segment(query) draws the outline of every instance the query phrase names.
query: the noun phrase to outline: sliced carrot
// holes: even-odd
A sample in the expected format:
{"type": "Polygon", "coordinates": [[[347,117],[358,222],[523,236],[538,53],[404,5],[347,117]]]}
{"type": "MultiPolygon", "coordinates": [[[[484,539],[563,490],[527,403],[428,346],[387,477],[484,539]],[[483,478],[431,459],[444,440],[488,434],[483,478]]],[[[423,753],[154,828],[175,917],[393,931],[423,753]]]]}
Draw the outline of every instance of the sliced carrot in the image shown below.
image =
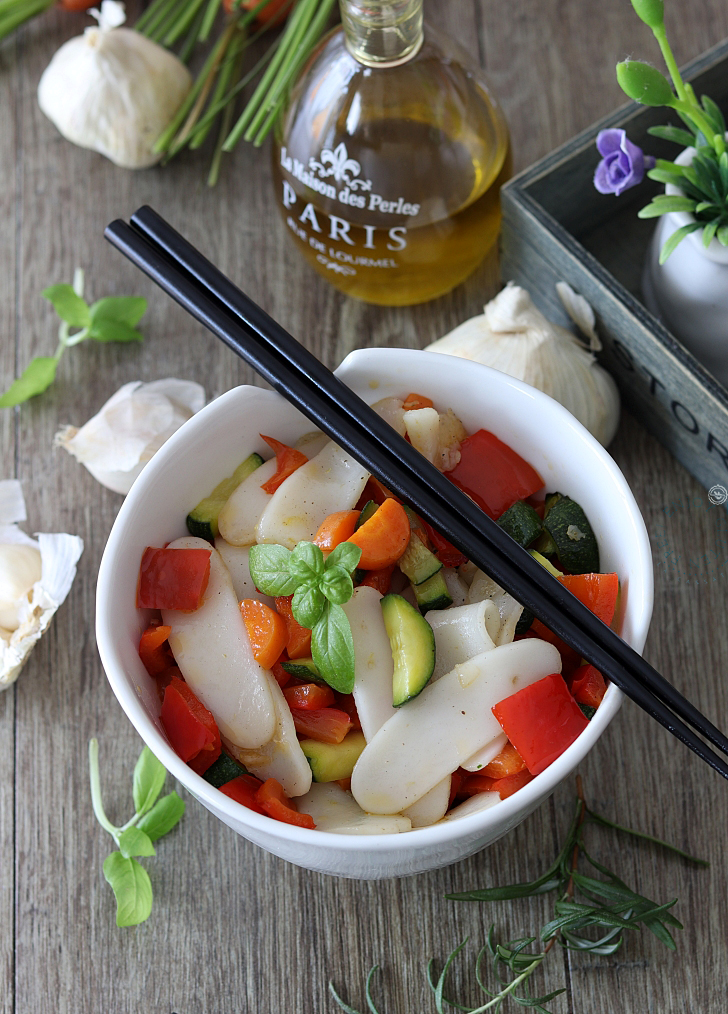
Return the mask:
{"type": "Polygon", "coordinates": [[[283,651],[276,662],[271,667],[271,673],[280,687],[283,688],[287,686],[293,677],[283,667],[282,663],[288,660],[288,656],[286,651],[283,651]]]}
{"type": "Polygon", "coordinates": [[[288,642],[288,632],[285,620],[280,614],[265,604],[253,599],[244,599],[240,604],[240,609],[249,637],[255,658],[265,669],[270,669],[278,659],[288,642]]]}
{"type": "Polygon", "coordinates": [[[291,606],[292,595],[285,597],[276,597],[275,602],[277,611],[284,619],[287,629],[287,643],[286,648],[288,656],[292,660],[311,656],[311,630],[303,627],[293,617],[291,606]]]}
{"type": "Polygon", "coordinates": [[[272,437],[261,434],[261,436],[276,454],[277,464],[276,473],[267,481],[260,486],[266,493],[274,493],[285,480],[297,469],[308,461],[307,457],[301,452],[284,444],[272,437]]]}
{"type": "Polygon", "coordinates": [[[394,564],[382,569],[369,571],[361,582],[362,586],[373,587],[382,595],[387,594],[390,590],[392,574],[394,569],[394,564]]]}
{"type": "Polygon", "coordinates": [[[302,737],[313,739],[321,742],[337,744],[343,740],[352,727],[352,723],[348,714],[335,708],[324,708],[314,711],[307,711],[295,710],[291,712],[296,730],[302,737]]]}
{"type": "Polygon", "coordinates": [[[586,664],[577,668],[569,688],[572,695],[578,703],[594,708],[598,708],[606,692],[606,683],[601,673],[592,665],[586,664]]]}
{"type": "Polygon", "coordinates": [[[334,691],[329,687],[324,687],[314,683],[309,683],[291,687],[287,687],[284,691],[284,696],[292,710],[314,711],[329,707],[335,703],[334,691]]]}
{"type": "Polygon", "coordinates": [[[317,532],[313,541],[323,551],[331,551],[341,543],[348,540],[355,530],[360,514],[356,509],[335,512],[324,519],[317,532]]]}
{"type": "Polygon", "coordinates": [[[341,779],[336,780],[336,784],[345,791],[350,791],[351,785],[351,776],[341,779]]]}
{"type": "Polygon", "coordinates": [[[362,555],[358,565],[363,570],[380,570],[393,564],[402,556],[408,545],[410,536],[410,523],[404,508],[392,498],[387,498],[376,511],[347,541],[361,548],[362,555]]]}
{"type": "Polygon", "coordinates": [[[403,407],[405,411],[416,410],[433,407],[433,403],[431,399],[416,393],[409,393],[403,403],[403,407]]]}
{"type": "Polygon", "coordinates": [[[477,773],[488,777],[498,779],[517,774],[526,768],[525,762],[512,743],[507,742],[501,752],[487,765],[477,773]]]}
{"type": "Polygon", "coordinates": [[[298,813],[293,802],[288,798],[279,782],[272,778],[268,778],[258,790],[255,798],[257,803],[266,814],[274,819],[297,826],[311,829],[315,829],[315,824],[310,815],[298,813]]]}
{"type": "Polygon", "coordinates": [[[152,624],[143,632],[139,646],[139,655],[148,673],[152,676],[156,676],[175,664],[173,655],[167,641],[171,630],[171,626],[152,624]]]}

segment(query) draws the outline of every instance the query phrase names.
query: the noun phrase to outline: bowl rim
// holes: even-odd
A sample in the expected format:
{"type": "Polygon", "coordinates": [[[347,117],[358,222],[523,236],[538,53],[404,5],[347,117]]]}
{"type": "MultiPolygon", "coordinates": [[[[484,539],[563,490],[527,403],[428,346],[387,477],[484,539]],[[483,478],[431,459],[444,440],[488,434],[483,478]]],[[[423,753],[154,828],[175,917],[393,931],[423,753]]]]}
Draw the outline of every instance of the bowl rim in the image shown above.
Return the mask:
{"type": "MultiPolygon", "coordinates": [[[[489,826],[507,824],[519,813],[527,814],[560,783],[594,746],[622,704],[623,694],[613,683],[587,729],[548,767],[515,794],[481,811],[399,834],[353,835],[301,828],[258,814],[221,793],[180,759],[152,720],[140,696],[125,673],[115,647],[113,624],[114,558],[123,548],[125,522],[154,483],[157,469],[179,452],[186,443],[190,432],[205,427],[210,416],[222,413],[254,391],[257,396],[283,399],[277,392],[242,384],[213,400],[171,436],[141,473],[122,504],[108,538],[99,569],[96,598],[96,638],[101,661],[114,694],[137,732],[167,769],[199,800],[218,815],[221,811],[238,825],[248,825],[252,832],[309,847],[360,853],[384,848],[405,852],[418,847],[442,846],[475,833],[486,834],[489,826]]],[[[483,379],[511,390],[518,398],[524,395],[574,433],[574,437],[586,445],[615,485],[633,521],[640,554],[630,575],[633,607],[631,645],[641,653],[651,619],[654,589],[651,551],[645,523],[628,483],[612,457],[568,410],[543,392],[485,365],[439,353],[408,349],[371,348],[352,351],[335,372],[345,382],[373,369],[385,374],[397,357],[404,366],[411,357],[436,359],[441,370],[443,357],[452,371],[483,371],[483,379]],[[637,576],[642,577],[638,588],[633,583],[637,576]]]]}

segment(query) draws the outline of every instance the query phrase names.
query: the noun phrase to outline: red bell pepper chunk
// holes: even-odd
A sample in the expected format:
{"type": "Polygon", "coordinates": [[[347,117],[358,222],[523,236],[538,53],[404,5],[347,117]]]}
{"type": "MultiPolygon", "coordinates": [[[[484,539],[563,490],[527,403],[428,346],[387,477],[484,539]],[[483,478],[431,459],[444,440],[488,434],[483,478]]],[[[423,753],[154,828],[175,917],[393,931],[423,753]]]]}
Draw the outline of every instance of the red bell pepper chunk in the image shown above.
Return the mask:
{"type": "Polygon", "coordinates": [[[501,727],[524,760],[529,772],[535,776],[545,769],[570,746],[588,725],[588,721],[569,691],[563,678],[558,672],[536,682],[498,703],[492,710],[501,727]]]}
{"type": "Polygon", "coordinates": [[[146,547],[141,562],[137,595],[138,608],[167,609],[190,612],[199,608],[209,580],[211,550],[201,549],[163,549],[146,547]]]}
{"type": "Polygon", "coordinates": [[[151,676],[155,676],[175,665],[174,658],[167,642],[171,629],[168,625],[152,624],[143,632],[139,646],[139,655],[147,671],[151,676]]]}
{"type": "Polygon", "coordinates": [[[424,519],[419,518],[424,527],[429,537],[433,551],[440,561],[445,567],[457,567],[468,562],[468,558],[462,553],[435,529],[427,523],[424,519]]]}
{"type": "Polygon", "coordinates": [[[327,743],[338,744],[343,740],[352,727],[351,717],[345,712],[335,708],[323,708],[315,711],[294,710],[291,712],[297,733],[304,737],[327,743]]]}
{"type": "Polygon", "coordinates": [[[221,751],[221,740],[218,728],[213,716],[198,699],[188,685],[177,677],[173,677],[165,689],[161,712],[161,722],[175,752],[198,774],[202,774],[219,758],[221,751]]]}
{"type": "Polygon", "coordinates": [[[380,505],[388,498],[394,499],[398,502],[402,501],[396,496],[374,476],[370,476],[358,501],[355,507],[361,511],[368,502],[373,501],[380,505]]]}
{"type": "Polygon", "coordinates": [[[263,783],[253,775],[243,774],[222,785],[219,789],[223,794],[260,814],[265,814],[257,800],[257,793],[263,783]]]}
{"type": "MultiPolygon", "coordinates": [[[[610,625],[614,617],[619,589],[619,581],[616,573],[590,573],[579,575],[562,575],[557,579],[606,624],[610,625]]],[[[570,677],[581,662],[579,654],[570,647],[539,620],[534,619],[528,634],[552,643],[562,655],[563,664],[562,668],[565,678],[570,677]]]]}
{"type": "Polygon", "coordinates": [[[293,803],[286,795],[280,783],[272,778],[265,781],[256,794],[256,800],[258,804],[267,815],[277,820],[304,828],[315,829],[315,824],[310,815],[298,812],[293,803]]]}
{"type": "Polygon", "coordinates": [[[301,452],[284,444],[272,437],[261,434],[261,436],[276,454],[277,464],[277,471],[271,478],[261,485],[261,489],[270,494],[274,493],[291,474],[308,461],[307,456],[301,452]]]}
{"type": "Polygon", "coordinates": [[[457,794],[461,800],[485,791],[491,791],[495,780],[480,773],[466,773],[464,777],[461,775],[460,783],[457,794]]]}
{"type": "Polygon", "coordinates": [[[351,722],[351,730],[361,730],[361,723],[358,714],[353,694],[345,694],[335,691],[335,707],[348,715],[351,722]]]}
{"type": "Polygon", "coordinates": [[[391,584],[391,579],[395,564],[389,566],[378,570],[371,570],[366,572],[366,575],[361,582],[361,586],[372,587],[384,596],[389,592],[391,584]]]}
{"type": "Polygon", "coordinates": [[[461,457],[459,463],[447,475],[452,481],[475,501],[491,518],[496,519],[517,501],[531,495],[544,486],[543,481],[534,468],[506,444],[489,431],[480,430],[465,439],[461,445],[461,457]]]}
{"type": "Polygon", "coordinates": [[[500,753],[487,765],[477,773],[494,779],[502,779],[519,773],[526,768],[525,762],[512,743],[508,742],[500,753]]]}
{"type": "Polygon", "coordinates": [[[520,772],[497,779],[493,780],[491,790],[499,793],[501,800],[506,799],[532,780],[534,776],[525,768],[520,772]]]}
{"type": "Polygon", "coordinates": [[[598,708],[606,692],[606,681],[600,672],[592,665],[584,664],[577,669],[570,685],[570,691],[577,703],[591,707],[598,708]]]}
{"type": "Polygon", "coordinates": [[[314,711],[331,706],[336,702],[333,690],[329,687],[323,687],[313,683],[309,683],[291,687],[287,687],[284,691],[284,697],[292,710],[314,711]]]}
{"type": "Polygon", "coordinates": [[[290,682],[292,678],[291,674],[284,669],[282,663],[288,661],[288,655],[286,651],[283,651],[281,655],[271,668],[271,673],[281,689],[287,686],[290,682]]]}

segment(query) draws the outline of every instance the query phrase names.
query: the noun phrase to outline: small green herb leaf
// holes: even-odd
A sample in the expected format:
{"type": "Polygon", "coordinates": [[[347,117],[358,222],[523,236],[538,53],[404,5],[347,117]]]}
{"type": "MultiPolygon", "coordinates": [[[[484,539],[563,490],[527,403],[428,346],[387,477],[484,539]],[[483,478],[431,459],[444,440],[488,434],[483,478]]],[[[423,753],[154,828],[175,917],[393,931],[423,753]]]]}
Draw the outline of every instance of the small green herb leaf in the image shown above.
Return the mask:
{"type": "Polygon", "coordinates": [[[184,814],[185,804],[175,790],[159,799],[156,803],[138,822],[137,827],[146,834],[151,841],[155,841],[173,829],[184,814]]]}
{"type": "Polygon", "coordinates": [[[353,583],[351,575],[341,565],[326,569],[321,582],[321,591],[332,604],[340,605],[349,600],[353,593],[353,583]]]}
{"type": "Polygon", "coordinates": [[[350,573],[354,571],[360,562],[362,551],[359,547],[349,542],[342,542],[333,550],[326,560],[325,569],[330,570],[336,567],[341,567],[350,573]]]}
{"type": "Polygon", "coordinates": [[[76,293],[71,285],[65,284],[60,284],[47,287],[41,294],[52,303],[59,317],[73,327],[86,328],[91,324],[91,315],[88,305],[84,299],[76,293]]]}
{"type": "Polygon", "coordinates": [[[300,581],[305,582],[318,581],[324,571],[324,560],[322,550],[312,542],[300,541],[290,554],[289,572],[300,581]]]}
{"type": "Polygon", "coordinates": [[[283,596],[292,595],[300,581],[291,574],[289,569],[291,552],[282,546],[264,544],[251,546],[249,557],[249,569],[256,588],[266,594],[274,596],[283,596]]]}
{"type": "Polygon", "coordinates": [[[130,858],[134,856],[152,856],[156,854],[153,844],[148,835],[137,827],[131,827],[121,833],[118,840],[119,848],[121,855],[125,858],[130,858]]]}
{"type": "Polygon", "coordinates": [[[146,745],[135,766],[133,778],[133,800],[137,814],[143,815],[152,808],[163,787],[166,777],[166,769],[146,745]]]}
{"type": "Polygon", "coordinates": [[[124,322],[111,319],[100,319],[94,321],[89,328],[88,337],[99,342],[136,342],[143,341],[143,336],[138,330],[124,322]]]}
{"type": "Polygon", "coordinates": [[[701,228],[701,223],[694,222],[683,226],[671,235],[662,247],[659,257],[659,263],[664,264],[667,259],[680,242],[689,234],[701,228]]]}
{"type": "Polygon", "coordinates": [[[308,629],[312,629],[320,618],[325,604],[325,597],[317,582],[306,582],[298,586],[293,596],[291,606],[294,619],[302,626],[308,629]]]}
{"type": "Polygon", "coordinates": [[[354,685],[355,667],[354,645],[349,622],[345,612],[340,606],[327,601],[322,615],[312,630],[312,657],[322,676],[333,689],[345,694],[351,693],[354,685]]]}
{"type": "Polygon", "coordinates": [[[37,357],[30,362],[23,373],[0,398],[0,408],[10,407],[24,402],[35,396],[44,392],[54,382],[58,360],[54,357],[37,357]]]}
{"type": "Polygon", "coordinates": [[[145,869],[133,858],[124,858],[120,852],[115,851],[106,858],[103,865],[103,872],[114,893],[117,903],[116,925],[120,927],[136,925],[146,920],[151,912],[153,893],[149,877],[145,869]]]}
{"type": "Polygon", "coordinates": [[[147,300],[141,297],[106,297],[95,302],[90,308],[90,316],[92,324],[102,320],[106,321],[111,320],[124,323],[134,328],[147,310],[147,300]]]}

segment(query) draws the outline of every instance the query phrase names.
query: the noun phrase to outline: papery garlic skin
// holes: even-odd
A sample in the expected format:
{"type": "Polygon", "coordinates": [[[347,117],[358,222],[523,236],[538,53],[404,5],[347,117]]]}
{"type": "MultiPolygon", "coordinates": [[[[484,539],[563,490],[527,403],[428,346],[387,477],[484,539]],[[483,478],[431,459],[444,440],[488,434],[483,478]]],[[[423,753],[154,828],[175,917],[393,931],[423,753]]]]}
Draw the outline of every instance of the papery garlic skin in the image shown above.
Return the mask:
{"type": "Polygon", "coordinates": [[[0,546],[0,626],[11,633],[19,627],[19,608],[23,600],[28,600],[28,596],[36,582],[40,580],[42,572],[40,550],[28,545],[16,545],[6,544],[0,546]]]}
{"type": "Polygon", "coordinates": [[[204,406],[205,389],[195,382],[167,378],[145,384],[139,381],[123,385],[81,429],[67,425],[57,433],[54,442],[76,457],[101,484],[114,491],[125,495],[144,466],[168,438],[185,422],[204,406]]]}
{"type": "Polygon", "coordinates": [[[536,387],[562,404],[606,447],[612,439],[619,423],[619,394],[614,380],[596,361],[594,355],[582,346],[576,336],[566,329],[552,323],[537,309],[526,290],[510,282],[484,309],[484,314],[470,319],[427,347],[427,351],[457,356],[482,363],[536,387]]]}
{"type": "MultiPolygon", "coordinates": [[[[120,167],[136,169],[155,165],[163,156],[151,149],[175,114],[191,87],[192,77],[185,65],[172,53],[131,29],[106,27],[102,18],[100,27],[87,28],[84,35],[69,40],[57,51],[41,78],[38,89],[38,100],[41,109],[65,138],[82,147],[97,151],[120,167]]],[[[106,14],[107,0],[102,5],[102,14],[106,14]]]]}

